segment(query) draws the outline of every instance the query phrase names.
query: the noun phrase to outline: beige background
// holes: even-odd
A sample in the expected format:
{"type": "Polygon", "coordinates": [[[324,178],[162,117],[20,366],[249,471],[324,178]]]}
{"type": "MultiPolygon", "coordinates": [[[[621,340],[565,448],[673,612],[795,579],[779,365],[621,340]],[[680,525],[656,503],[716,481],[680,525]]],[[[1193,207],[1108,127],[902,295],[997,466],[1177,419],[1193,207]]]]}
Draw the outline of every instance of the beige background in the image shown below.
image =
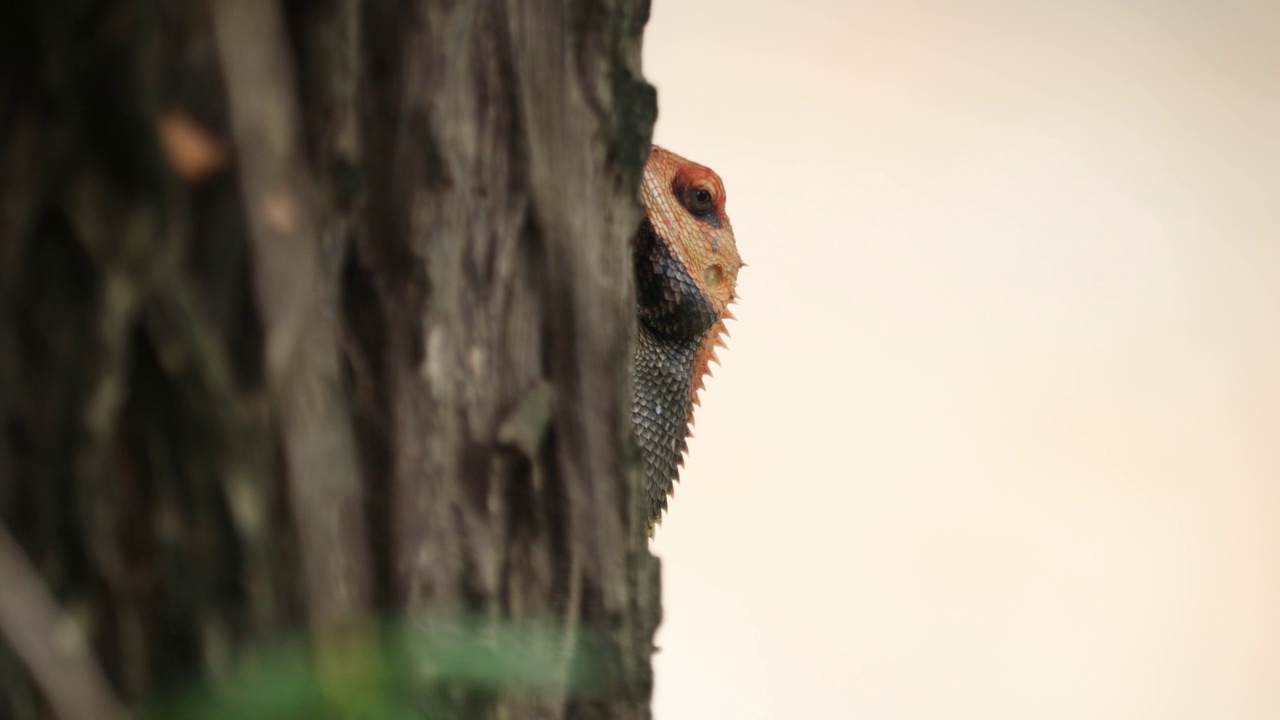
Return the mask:
{"type": "Polygon", "coordinates": [[[684,479],[654,546],[664,563],[666,618],[658,639],[656,712],[659,720],[781,718],[1159,718],[1280,718],[1280,8],[1280,2],[1005,1],[829,2],[655,0],[646,42],[646,73],[661,93],[657,142],[720,171],[745,268],[730,348],[705,397],[684,479]]]}

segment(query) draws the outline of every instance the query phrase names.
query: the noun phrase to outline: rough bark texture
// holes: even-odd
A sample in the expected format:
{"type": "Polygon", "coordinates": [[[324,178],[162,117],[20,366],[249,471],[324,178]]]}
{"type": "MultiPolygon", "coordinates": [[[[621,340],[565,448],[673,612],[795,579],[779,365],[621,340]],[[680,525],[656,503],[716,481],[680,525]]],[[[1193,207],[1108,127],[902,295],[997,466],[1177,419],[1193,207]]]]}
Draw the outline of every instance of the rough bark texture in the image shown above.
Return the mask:
{"type": "Polygon", "coordinates": [[[550,629],[552,684],[477,688],[447,674],[400,683],[428,717],[648,718],[652,638],[659,616],[657,561],[649,554],[629,423],[629,362],[634,325],[629,240],[640,219],[638,187],[656,105],[638,70],[646,0],[210,0],[206,3],[88,0],[73,3],[6,3],[0,15],[0,568],[0,718],[113,716],[111,695],[130,707],[153,707],[197,678],[229,679],[246,649],[303,633],[324,680],[380,644],[375,619],[406,618],[425,635],[459,618],[479,636],[498,638],[515,620],[550,629]],[[572,669],[586,662],[596,670],[586,686],[572,669]]]}

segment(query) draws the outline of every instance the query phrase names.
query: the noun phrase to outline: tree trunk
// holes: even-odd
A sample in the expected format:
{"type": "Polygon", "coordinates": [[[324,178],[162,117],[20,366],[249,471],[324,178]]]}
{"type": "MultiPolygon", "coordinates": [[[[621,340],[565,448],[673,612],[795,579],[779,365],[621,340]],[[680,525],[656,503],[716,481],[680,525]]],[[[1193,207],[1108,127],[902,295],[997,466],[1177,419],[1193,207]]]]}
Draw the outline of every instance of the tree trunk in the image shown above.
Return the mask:
{"type": "Polygon", "coordinates": [[[633,309],[628,241],[640,218],[638,188],[655,110],[653,91],[639,76],[639,47],[646,0],[210,0],[206,3],[89,0],[75,3],[7,3],[0,11],[0,543],[0,717],[114,717],[122,708],[155,717],[649,717],[652,639],[659,615],[657,562],[649,553],[628,415],[633,309]]]}

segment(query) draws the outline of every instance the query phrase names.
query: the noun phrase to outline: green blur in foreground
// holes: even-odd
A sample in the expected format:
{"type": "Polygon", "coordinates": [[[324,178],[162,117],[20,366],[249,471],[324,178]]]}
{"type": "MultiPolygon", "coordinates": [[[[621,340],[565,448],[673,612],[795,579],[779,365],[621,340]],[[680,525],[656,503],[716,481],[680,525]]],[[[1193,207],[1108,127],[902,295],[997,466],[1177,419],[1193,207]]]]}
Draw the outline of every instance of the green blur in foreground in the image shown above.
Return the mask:
{"type": "Polygon", "coordinates": [[[474,620],[422,623],[399,622],[385,624],[374,637],[380,638],[377,649],[354,643],[343,653],[330,652],[320,663],[307,642],[294,639],[270,649],[251,652],[239,659],[227,673],[146,705],[139,716],[144,720],[263,720],[279,718],[351,718],[389,720],[453,716],[462,708],[480,710],[500,695],[521,697],[590,695],[604,686],[609,653],[604,645],[585,631],[567,633],[552,623],[513,622],[501,623],[474,620]]]}

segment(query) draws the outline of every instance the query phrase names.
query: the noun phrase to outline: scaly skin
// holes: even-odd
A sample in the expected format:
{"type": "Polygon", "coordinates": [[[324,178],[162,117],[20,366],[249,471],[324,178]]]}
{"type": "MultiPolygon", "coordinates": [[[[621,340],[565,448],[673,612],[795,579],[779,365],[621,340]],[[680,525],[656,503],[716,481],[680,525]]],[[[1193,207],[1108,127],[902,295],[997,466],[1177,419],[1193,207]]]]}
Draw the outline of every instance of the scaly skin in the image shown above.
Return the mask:
{"type": "Polygon", "coordinates": [[[736,277],[742,265],[725,208],[725,192],[720,178],[711,170],[654,145],[645,168],[642,194],[647,216],[633,241],[639,331],[633,360],[635,379],[632,415],[645,467],[649,533],[659,523],[678,475],[700,390],[727,332],[724,321],[732,317],[728,307],[735,299],[736,277]]]}

